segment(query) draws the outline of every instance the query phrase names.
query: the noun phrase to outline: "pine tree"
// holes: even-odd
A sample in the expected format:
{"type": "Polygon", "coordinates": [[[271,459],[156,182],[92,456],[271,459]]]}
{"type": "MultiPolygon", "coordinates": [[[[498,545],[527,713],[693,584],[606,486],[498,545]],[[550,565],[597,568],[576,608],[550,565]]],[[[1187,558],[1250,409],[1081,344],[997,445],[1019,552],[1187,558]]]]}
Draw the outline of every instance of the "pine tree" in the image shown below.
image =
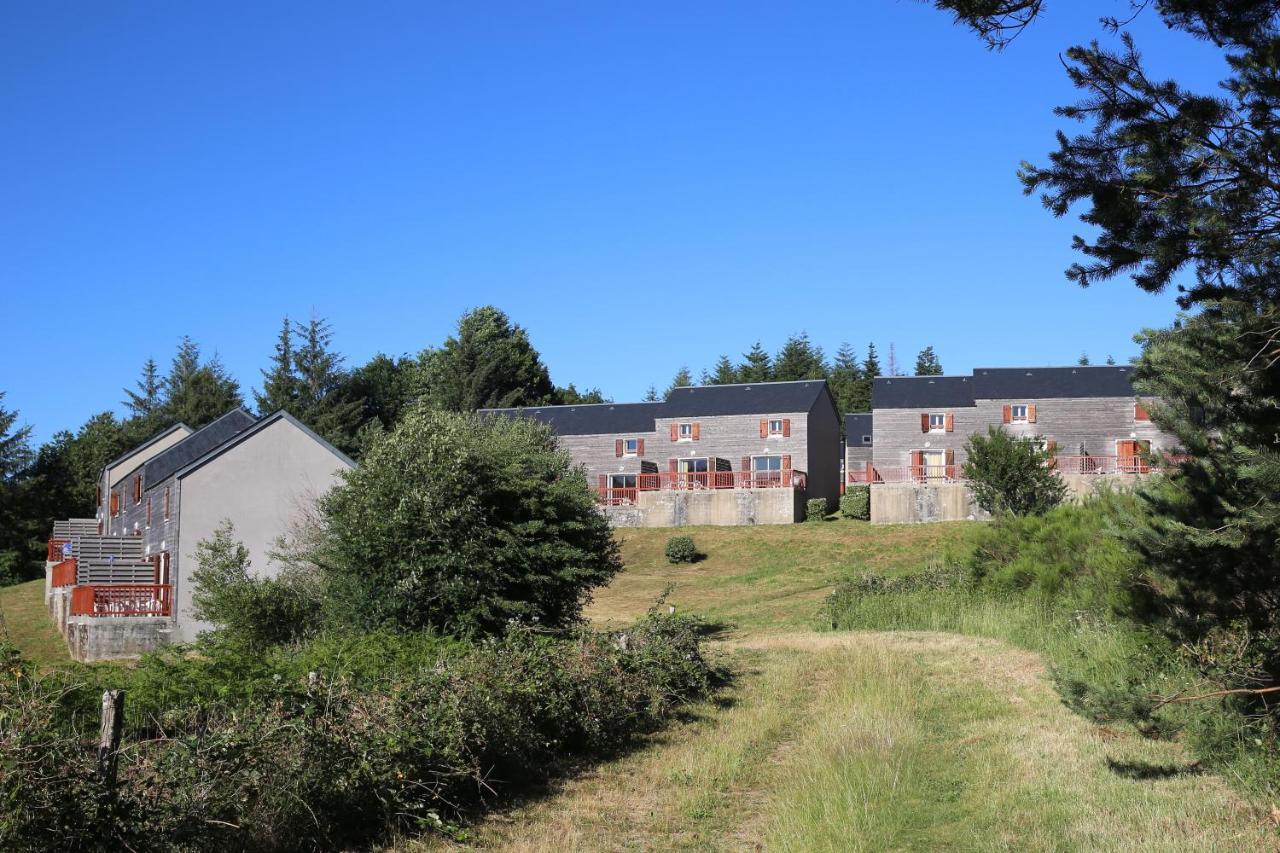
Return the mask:
{"type": "Polygon", "coordinates": [[[643,402],[656,402],[660,401],[656,388],[653,384],[650,384],[647,389],[642,399],[643,402]]]}
{"type": "Polygon", "coordinates": [[[398,359],[379,353],[364,365],[348,373],[344,382],[344,397],[361,402],[362,408],[360,419],[363,425],[376,422],[386,429],[391,429],[399,420],[409,401],[409,374],[414,364],[412,360],[402,357],[398,359]]]}
{"type": "Polygon", "coordinates": [[[1077,362],[1079,366],[1090,366],[1090,360],[1088,355],[1086,352],[1082,352],[1077,362]]]}
{"type": "Polygon", "coordinates": [[[133,418],[150,421],[157,417],[163,404],[163,393],[164,383],[158,372],[158,367],[154,359],[148,358],[143,367],[142,375],[136,384],[136,390],[124,389],[126,396],[124,404],[133,418]]]}
{"type": "Polygon", "coordinates": [[[737,369],[738,381],[742,383],[755,383],[773,381],[774,373],[771,359],[758,340],[744,356],[744,361],[737,369]]]}
{"type": "Polygon", "coordinates": [[[423,351],[413,384],[415,397],[433,406],[459,412],[469,412],[481,408],[498,408],[543,405],[554,399],[554,388],[547,370],[524,329],[511,321],[505,313],[493,306],[486,306],[466,312],[459,320],[456,335],[449,337],[439,349],[423,351]]]}
{"type": "Polygon", "coordinates": [[[1108,354],[1106,361],[1106,365],[1113,366],[1117,363],[1112,355],[1108,354]]]}
{"type": "Polygon", "coordinates": [[[672,391],[681,387],[688,387],[693,385],[693,380],[687,367],[682,366],[673,378],[663,397],[669,397],[672,391]]]}
{"type": "Polygon", "coordinates": [[[940,376],[945,373],[938,359],[932,346],[926,346],[918,355],[915,367],[915,376],[940,376]]]}
{"type": "Polygon", "coordinates": [[[238,384],[227,372],[216,354],[206,362],[202,362],[199,346],[185,335],[181,341],[164,382],[165,401],[161,410],[164,420],[171,422],[182,422],[196,430],[244,403],[238,384]]]}
{"type": "Polygon", "coordinates": [[[738,383],[740,379],[737,368],[733,364],[727,355],[721,355],[716,364],[714,370],[710,375],[707,384],[719,385],[734,384],[738,383]]]}
{"type": "Polygon", "coordinates": [[[349,397],[342,356],[332,348],[332,328],[324,319],[314,316],[305,325],[295,323],[294,334],[302,343],[294,349],[294,362],[298,394],[293,414],[334,445],[345,450],[354,449],[356,433],[361,425],[361,401],[349,397]]]}
{"type": "MultiPolygon", "coordinates": [[[[0,586],[16,582],[27,575],[27,564],[32,562],[29,544],[32,535],[38,535],[32,524],[26,484],[19,476],[31,463],[33,456],[30,446],[31,427],[27,426],[15,427],[19,412],[6,410],[0,405],[0,586]]],[[[0,404],[4,402],[5,392],[0,391],[0,404]]]]}
{"type": "Polygon", "coordinates": [[[811,343],[807,334],[803,333],[790,336],[774,360],[773,375],[775,381],[789,381],[819,379],[825,379],[829,371],[822,348],[811,343]]]}
{"type": "Polygon", "coordinates": [[[864,400],[862,393],[864,389],[861,370],[853,350],[848,343],[842,343],[837,352],[828,381],[832,393],[840,413],[862,412],[870,410],[869,400],[864,400]]]}
{"type": "Polygon", "coordinates": [[[864,378],[871,380],[881,376],[881,370],[875,345],[874,343],[869,343],[866,357],[863,363],[863,370],[864,378]]]}
{"type": "Polygon", "coordinates": [[[282,409],[296,415],[297,404],[301,394],[300,382],[298,377],[293,344],[293,324],[285,315],[271,361],[271,368],[261,370],[263,378],[263,390],[255,393],[255,402],[260,417],[282,409]]]}
{"type": "Polygon", "coordinates": [[[576,389],[575,384],[571,383],[563,388],[557,387],[555,393],[555,403],[561,405],[586,404],[595,404],[608,402],[599,388],[590,388],[580,392],[576,389]]]}

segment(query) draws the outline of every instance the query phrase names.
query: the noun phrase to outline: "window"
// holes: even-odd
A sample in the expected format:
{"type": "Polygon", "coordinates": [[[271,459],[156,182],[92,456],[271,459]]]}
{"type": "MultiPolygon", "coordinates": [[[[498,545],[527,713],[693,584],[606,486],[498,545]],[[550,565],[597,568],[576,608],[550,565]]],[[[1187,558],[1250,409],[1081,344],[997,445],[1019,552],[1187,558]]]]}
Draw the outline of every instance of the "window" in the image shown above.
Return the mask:
{"type": "Polygon", "coordinates": [[[680,423],[678,426],[678,440],[683,441],[692,440],[693,436],[693,423],[680,423]]]}
{"type": "Polygon", "coordinates": [[[164,491],[164,500],[163,509],[164,511],[163,516],[166,521],[170,519],[170,488],[166,487],[164,491]]]}
{"type": "Polygon", "coordinates": [[[930,413],[928,425],[930,432],[944,432],[946,427],[946,418],[944,413],[930,413]]]}
{"type": "Polygon", "coordinates": [[[1028,407],[1024,404],[1010,406],[1011,421],[1015,423],[1024,423],[1028,422],[1028,407]]]}
{"type": "Polygon", "coordinates": [[[117,516],[120,511],[120,493],[112,490],[110,497],[110,514],[113,516],[117,516]]]}
{"type": "Polygon", "coordinates": [[[629,456],[633,456],[637,454],[638,450],[638,439],[632,438],[630,439],[625,439],[623,443],[623,454],[629,456]]]}
{"type": "Polygon", "coordinates": [[[872,445],[872,435],[862,435],[862,443],[865,445],[872,445]]]}
{"type": "Polygon", "coordinates": [[[610,476],[610,489],[635,489],[637,485],[637,475],[633,474],[614,474],[610,476]]]}
{"type": "Polygon", "coordinates": [[[149,496],[146,503],[146,508],[145,523],[147,528],[150,528],[152,517],[152,508],[153,500],[149,496]]]}
{"type": "Polygon", "coordinates": [[[782,436],[783,432],[783,421],[780,419],[770,419],[768,425],[768,432],[770,437],[782,436]]]}
{"type": "Polygon", "coordinates": [[[1142,403],[1134,403],[1134,421],[1150,421],[1150,416],[1148,412],[1145,408],[1142,403]]]}

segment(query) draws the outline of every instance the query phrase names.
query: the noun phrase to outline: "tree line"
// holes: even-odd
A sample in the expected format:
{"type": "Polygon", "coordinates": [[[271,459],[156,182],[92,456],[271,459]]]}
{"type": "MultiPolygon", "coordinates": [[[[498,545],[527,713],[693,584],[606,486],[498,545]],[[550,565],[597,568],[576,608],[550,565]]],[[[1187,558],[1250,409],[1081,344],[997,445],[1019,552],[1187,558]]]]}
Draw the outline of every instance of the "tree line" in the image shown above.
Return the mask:
{"type": "MultiPolygon", "coordinates": [[[[874,379],[882,375],[896,376],[903,375],[896,362],[894,347],[891,343],[889,364],[883,369],[875,343],[868,344],[865,356],[860,359],[848,343],[842,343],[832,360],[828,360],[822,347],[812,342],[806,333],[802,332],[789,337],[780,350],[772,357],[757,340],[737,364],[726,355],[721,355],[712,369],[703,369],[697,381],[699,385],[711,385],[823,379],[827,380],[840,413],[871,411],[871,392],[874,379]]],[[[927,346],[917,355],[914,376],[943,375],[943,368],[932,346],[927,346]]],[[[676,388],[696,384],[686,365],[679,370],[665,390],[664,397],[676,388]]],[[[660,399],[656,385],[651,385],[644,399],[651,401],[660,399]]]]}

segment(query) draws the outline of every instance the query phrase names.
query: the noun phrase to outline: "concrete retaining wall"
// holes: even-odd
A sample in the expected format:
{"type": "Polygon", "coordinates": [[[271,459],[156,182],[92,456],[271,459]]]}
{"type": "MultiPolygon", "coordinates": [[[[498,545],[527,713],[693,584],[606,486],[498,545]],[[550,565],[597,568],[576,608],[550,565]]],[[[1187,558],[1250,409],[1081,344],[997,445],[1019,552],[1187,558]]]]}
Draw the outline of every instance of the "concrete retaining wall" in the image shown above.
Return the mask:
{"type": "Polygon", "coordinates": [[[640,492],[636,505],[605,506],[601,509],[614,527],[678,527],[688,525],[729,526],[763,524],[789,524],[804,519],[805,492],[799,489],[783,488],[768,489],[676,490],[640,492]]]}
{"type": "Polygon", "coordinates": [[[916,484],[872,484],[871,489],[871,523],[920,523],[927,522],[982,519],[989,517],[973,501],[968,488],[961,484],[920,485],[916,484]]]}
{"type": "Polygon", "coordinates": [[[76,661],[87,662],[135,657],[154,650],[168,643],[173,629],[173,621],[165,617],[132,617],[122,616],[100,617],[69,617],[65,633],[71,655],[76,661]]]}

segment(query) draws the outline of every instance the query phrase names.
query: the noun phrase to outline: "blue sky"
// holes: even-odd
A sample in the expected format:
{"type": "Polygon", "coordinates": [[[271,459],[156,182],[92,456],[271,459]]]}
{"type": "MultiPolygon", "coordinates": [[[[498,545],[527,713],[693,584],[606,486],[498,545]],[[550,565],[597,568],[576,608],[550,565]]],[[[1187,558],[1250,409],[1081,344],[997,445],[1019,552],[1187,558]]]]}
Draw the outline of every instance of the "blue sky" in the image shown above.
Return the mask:
{"type": "MultiPolygon", "coordinates": [[[[858,3],[337,3],[10,3],[0,13],[0,278],[5,318],[0,343],[0,387],[41,439],[118,403],[148,356],[166,364],[183,333],[216,352],[247,388],[258,383],[283,314],[327,316],[349,363],[437,344],[467,307],[495,303],[528,328],[558,383],[599,387],[616,400],[635,399],[685,365],[696,371],[759,340],[772,351],[801,329],[828,349],[875,340],[884,358],[892,341],[906,370],[922,345],[933,344],[949,373],[984,365],[1049,364],[1134,355],[1133,332],[1173,319],[1173,294],[1146,296],[1125,280],[1082,291],[1063,277],[1077,220],[1056,220],[1021,192],[1014,173],[1021,159],[1043,162],[1061,122],[1050,109],[1074,98],[1058,59],[1065,47],[1098,35],[1097,16],[1124,11],[1121,2],[1051,1],[1048,15],[1004,53],[994,54],[943,15],[913,0],[864,0],[858,3]]],[[[1132,27],[1154,71],[1208,88],[1221,74],[1221,60],[1206,46],[1166,31],[1149,10],[1132,27]]]]}

